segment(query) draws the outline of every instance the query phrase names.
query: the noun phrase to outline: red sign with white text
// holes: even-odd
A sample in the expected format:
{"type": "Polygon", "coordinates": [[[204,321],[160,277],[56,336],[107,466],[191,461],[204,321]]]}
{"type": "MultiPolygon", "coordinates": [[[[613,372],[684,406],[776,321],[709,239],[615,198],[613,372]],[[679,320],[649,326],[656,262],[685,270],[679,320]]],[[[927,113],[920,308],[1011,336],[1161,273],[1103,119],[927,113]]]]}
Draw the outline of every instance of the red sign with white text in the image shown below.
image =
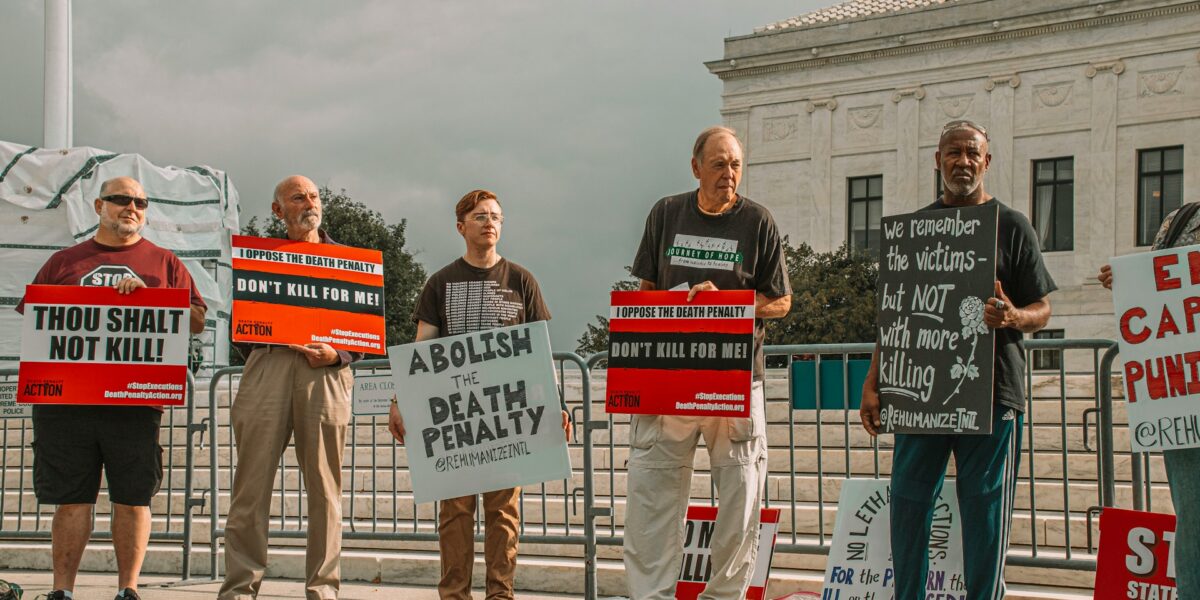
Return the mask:
{"type": "Polygon", "coordinates": [[[158,405],[176,406],[185,404],[190,326],[190,292],[186,289],[140,288],[129,294],[120,294],[114,288],[46,285],[30,285],[26,288],[17,397],[17,402],[37,404],[158,405]]]}
{"type": "MultiPolygon", "coordinates": [[[[711,576],[711,542],[714,533],[718,508],[710,506],[689,506],[686,515],[683,560],[675,594],[677,600],[695,600],[704,590],[711,576]]],[[[765,595],[781,513],[780,509],[761,509],[757,555],[746,596],[746,600],[762,600],[765,595]]]]}
{"type": "MultiPolygon", "coordinates": [[[[1104,508],[1100,518],[1100,541],[1096,572],[1094,600],[1176,600],[1175,577],[1176,567],[1173,557],[1175,517],[1171,515],[1109,508],[1104,508]]],[[[1196,568],[1192,565],[1183,568],[1196,568]]]]}
{"type": "Polygon", "coordinates": [[[232,237],[233,297],[232,315],[233,341],[270,344],[298,344],[325,343],[338,350],[385,355],[384,283],[381,251],[324,243],[297,242],[286,239],[262,238],[236,235],[232,237]]]}
{"type": "Polygon", "coordinates": [[[612,292],[609,325],[609,348],[606,397],[606,412],[613,413],[738,417],[749,417],[754,353],[754,312],[755,292],[751,290],[699,292],[690,303],[686,291],[612,292]]]}

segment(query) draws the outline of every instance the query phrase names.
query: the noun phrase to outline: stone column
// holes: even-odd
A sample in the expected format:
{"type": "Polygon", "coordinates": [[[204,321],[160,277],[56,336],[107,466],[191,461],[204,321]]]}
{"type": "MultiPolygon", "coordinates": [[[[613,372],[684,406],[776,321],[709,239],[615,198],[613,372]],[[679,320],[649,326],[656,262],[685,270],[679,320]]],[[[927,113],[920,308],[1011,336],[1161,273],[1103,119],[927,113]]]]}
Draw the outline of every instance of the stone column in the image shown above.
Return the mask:
{"type": "Polygon", "coordinates": [[[840,205],[831,197],[832,181],[832,113],[838,106],[837,100],[832,98],[810,100],[806,108],[811,117],[811,164],[810,183],[814,209],[819,213],[810,215],[814,239],[809,242],[816,250],[831,250],[834,242],[832,219],[833,210],[840,205]]]}
{"type": "MultiPolygon", "coordinates": [[[[1077,214],[1076,224],[1081,226],[1076,231],[1075,249],[1080,273],[1091,274],[1086,267],[1112,256],[1116,253],[1117,207],[1116,173],[1117,169],[1117,123],[1118,77],[1126,69],[1121,59],[1108,62],[1091,63],[1085,67],[1084,73],[1091,81],[1090,125],[1088,153],[1084,160],[1077,162],[1077,169],[1082,167],[1083,185],[1076,193],[1076,198],[1090,198],[1089,202],[1076,202],[1077,214]],[[1086,235],[1086,239],[1080,239],[1080,234],[1086,235]]],[[[1122,224],[1136,223],[1136,214],[1129,214],[1122,224]]],[[[1084,276],[1084,284],[1095,283],[1094,278],[1084,276]]]]}
{"type": "Polygon", "coordinates": [[[884,214],[896,214],[912,212],[929,202],[919,197],[919,179],[928,169],[922,170],[919,159],[919,103],[925,96],[925,90],[919,85],[911,88],[897,89],[892,96],[892,101],[898,105],[896,114],[897,124],[895,199],[884,198],[884,214]]]}
{"type": "Polygon", "coordinates": [[[985,182],[985,189],[991,194],[1010,206],[1029,214],[1028,206],[1019,206],[1014,202],[1013,189],[1013,170],[1016,166],[1013,162],[1013,138],[1014,90],[1021,84],[1020,76],[1014,73],[989,77],[985,83],[985,90],[990,91],[990,118],[988,123],[981,124],[987,128],[990,140],[989,145],[992,160],[985,182]]]}

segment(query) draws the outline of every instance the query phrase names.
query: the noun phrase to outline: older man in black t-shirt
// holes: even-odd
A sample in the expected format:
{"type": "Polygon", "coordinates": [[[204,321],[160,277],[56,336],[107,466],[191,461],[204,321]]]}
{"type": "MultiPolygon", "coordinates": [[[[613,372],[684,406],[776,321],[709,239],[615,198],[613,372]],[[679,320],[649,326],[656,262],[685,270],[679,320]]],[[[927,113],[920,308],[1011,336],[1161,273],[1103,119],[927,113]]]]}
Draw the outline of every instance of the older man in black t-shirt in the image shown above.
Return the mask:
{"type": "Polygon", "coordinates": [[[702,435],[709,452],[711,472],[720,503],[711,545],[711,577],[700,599],[744,598],[752,573],[757,547],[760,500],[766,474],[766,446],[763,386],[764,362],[762,345],[765,337],[764,319],[784,317],[790,308],[791,296],[781,239],[772,217],[765,208],[736,193],[742,170],[742,148],[733,131],[723,127],[708,128],[696,139],[691,165],[699,184],[698,190],[662,199],[651,209],[631,273],[642,280],[641,290],[690,289],[689,299],[709,290],[756,290],[755,356],[750,418],[633,415],[631,423],[624,558],[631,598],[672,600],[682,560],[682,526],[689,494],[694,453],[702,435]]]}

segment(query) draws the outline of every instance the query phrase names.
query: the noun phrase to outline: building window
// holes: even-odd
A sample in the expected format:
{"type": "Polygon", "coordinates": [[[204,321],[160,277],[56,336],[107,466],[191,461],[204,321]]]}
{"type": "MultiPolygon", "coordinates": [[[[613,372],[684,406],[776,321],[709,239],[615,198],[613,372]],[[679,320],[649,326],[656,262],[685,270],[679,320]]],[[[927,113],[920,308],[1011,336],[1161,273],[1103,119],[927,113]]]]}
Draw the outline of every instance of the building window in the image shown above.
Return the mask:
{"type": "MultiPolygon", "coordinates": [[[[1060,370],[1062,362],[1062,350],[1033,350],[1033,370],[1060,370]]],[[[1033,334],[1033,339],[1064,339],[1064,329],[1044,329],[1033,334]]]]}
{"type": "Polygon", "coordinates": [[[1073,250],[1073,157],[1033,161],[1033,220],[1042,252],[1073,250]]]}
{"type": "Polygon", "coordinates": [[[856,250],[878,251],[880,244],[880,222],[882,210],[882,175],[848,178],[848,238],[851,249],[856,250]]]}
{"type": "Polygon", "coordinates": [[[1142,246],[1150,246],[1165,216],[1181,206],[1183,181],[1183,146],[1141,150],[1138,154],[1138,195],[1137,220],[1138,234],[1137,245],[1142,246]]]}

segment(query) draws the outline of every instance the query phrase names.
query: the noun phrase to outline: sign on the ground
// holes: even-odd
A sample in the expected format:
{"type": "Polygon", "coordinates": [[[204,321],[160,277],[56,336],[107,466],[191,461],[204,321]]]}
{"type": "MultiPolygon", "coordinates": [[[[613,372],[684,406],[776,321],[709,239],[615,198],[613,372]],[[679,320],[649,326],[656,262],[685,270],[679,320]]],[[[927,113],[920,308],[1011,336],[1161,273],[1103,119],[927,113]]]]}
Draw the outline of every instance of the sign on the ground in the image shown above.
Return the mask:
{"type": "Polygon", "coordinates": [[[1200,447],[1200,333],[1197,326],[1197,316],[1200,312],[1200,245],[1112,258],[1113,302],[1118,332],[1131,442],[1134,452],[1200,447]]]}
{"type": "Polygon", "coordinates": [[[749,417],[754,353],[754,313],[755,293],[751,290],[701,292],[689,303],[686,291],[612,292],[611,299],[606,397],[606,412],[613,413],[741,417],[749,417]]]}
{"type": "Polygon", "coordinates": [[[878,291],[879,388],[882,430],[888,433],[933,433],[988,434],[992,429],[992,412],[994,332],[983,323],[984,302],[994,293],[998,208],[994,205],[924,211],[883,218],[878,291]]]}
{"type": "MultiPolygon", "coordinates": [[[[712,575],[711,544],[715,531],[718,508],[713,506],[688,506],[686,516],[682,565],[676,588],[675,600],[695,600],[704,590],[712,575]]],[[[780,509],[761,509],[756,561],[746,596],[746,600],[762,600],[765,596],[781,514],[780,509]]]]}
{"type": "Polygon", "coordinates": [[[113,288],[47,285],[30,285],[26,287],[17,396],[17,402],[35,404],[161,405],[183,405],[185,401],[190,328],[190,297],[188,289],[140,288],[129,294],[120,294],[113,288]]]}
{"type": "Polygon", "coordinates": [[[1105,508],[1100,517],[1100,540],[1097,561],[1094,600],[1176,600],[1175,572],[1179,568],[1195,568],[1195,565],[1176,565],[1174,561],[1176,518],[1172,515],[1109,508],[1105,508]]]}
{"type": "Polygon", "coordinates": [[[232,341],[237,342],[276,344],[327,343],[335,349],[373,354],[385,354],[384,289],[382,255],[381,251],[331,244],[323,244],[235,235],[232,239],[233,288],[232,293],[232,341]]]}
{"type": "MultiPolygon", "coordinates": [[[[890,507],[890,484],[887,480],[865,479],[850,479],[842,482],[833,539],[825,572],[824,597],[846,600],[853,597],[885,599],[893,597],[895,586],[895,574],[891,560],[890,507]]],[[[963,574],[961,521],[957,498],[952,482],[948,482],[938,497],[934,508],[929,548],[929,573],[926,590],[930,598],[957,598],[966,596],[965,578],[963,574]]]]}
{"type": "Polygon", "coordinates": [[[388,348],[399,409],[405,425],[407,454],[416,502],[420,503],[567,478],[571,473],[546,321],[541,321],[392,347],[388,348]]]}

